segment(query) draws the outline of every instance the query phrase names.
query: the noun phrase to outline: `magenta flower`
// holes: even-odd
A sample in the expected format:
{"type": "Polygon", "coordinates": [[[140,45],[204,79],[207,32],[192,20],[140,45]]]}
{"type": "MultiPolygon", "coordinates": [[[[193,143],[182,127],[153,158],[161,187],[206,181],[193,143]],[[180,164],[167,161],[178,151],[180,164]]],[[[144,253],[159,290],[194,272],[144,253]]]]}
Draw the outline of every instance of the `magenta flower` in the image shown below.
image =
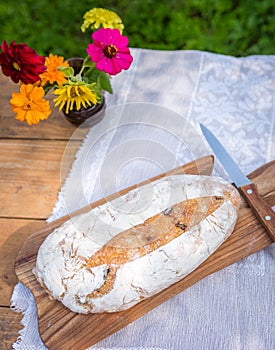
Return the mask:
{"type": "Polygon", "coordinates": [[[94,43],[88,45],[87,52],[90,57],[92,61],[96,63],[96,68],[107,73],[111,75],[115,75],[121,72],[122,69],[127,70],[130,66],[133,60],[128,47],[128,38],[120,34],[119,30],[115,29],[105,28],[101,28],[92,34],[92,38],[94,39],[94,43]]]}

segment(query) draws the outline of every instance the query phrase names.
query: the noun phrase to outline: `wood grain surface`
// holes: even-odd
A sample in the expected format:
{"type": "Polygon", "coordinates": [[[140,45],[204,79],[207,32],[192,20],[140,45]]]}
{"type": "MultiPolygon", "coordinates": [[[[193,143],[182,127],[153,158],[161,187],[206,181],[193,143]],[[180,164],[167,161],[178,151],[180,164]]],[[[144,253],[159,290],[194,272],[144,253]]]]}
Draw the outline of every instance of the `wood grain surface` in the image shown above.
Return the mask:
{"type": "MultiPolygon", "coordinates": [[[[230,238],[212,255],[194,271],[182,280],[152,297],[147,299],[128,310],[110,314],[97,314],[83,315],[74,313],[67,309],[59,302],[50,300],[33,275],[32,270],[35,264],[38,249],[47,235],[69,218],[68,216],[60,219],[33,233],[23,245],[16,260],[15,270],[19,280],[30,288],[36,299],[40,332],[42,339],[50,350],[56,349],[63,350],[79,350],[84,349],[124,327],[170,298],[176,295],[206,276],[227,266],[269,245],[272,241],[243,199],[235,229],[230,238]]],[[[269,206],[275,205],[275,189],[273,180],[275,175],[275,160],[258,169],[248,176],[258,185],[259,191],[269,206]]],[[[210,174],[213,166],[213,158],[207,157],[177,169],[176,172],[210,174]]],[[[97,202],[74,213],[76,215],[86,211],[128,191],[129,189],[118,194],[114,194],[106,199],[97,202]]]]}
{"type": "MultiPolygon", "coordinates": [[[[37,125],[29,125],[16,120],[10,106],[9,102],[12,92],[19,91],[19,84],[15,84],[7,77],[3,76],[0,68],[0,202],[0,326],[0,350],[10,350],[19,335],[19,330],[23,327],[20,323],[23,314],[10,311],[10,300],[14,286],[18,281],[14,271],[14,265],[15,259],[22,244],[29,234],[45,225],[45,220],[51,213],[61,187],[60,176],[61,159],[68,141],[77,129],[65,119],[61,112],[54,109],[48,120],[43,121],[37,125]]],[[[75,152],[81,140],[75,140],[75,152]]]]}

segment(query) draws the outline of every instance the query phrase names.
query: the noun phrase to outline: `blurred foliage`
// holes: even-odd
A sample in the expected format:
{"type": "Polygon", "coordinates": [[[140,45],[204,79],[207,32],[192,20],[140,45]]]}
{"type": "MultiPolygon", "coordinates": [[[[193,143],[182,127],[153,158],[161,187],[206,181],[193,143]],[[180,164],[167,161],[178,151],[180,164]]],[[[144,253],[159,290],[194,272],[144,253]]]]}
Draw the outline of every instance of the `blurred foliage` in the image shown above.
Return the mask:
{"type": "Polygon", "coordinates": [[[26,0],[22,1],[14,0],[5,1],[0,0],[0,21],[1,25],[0,42],[5,39],[10,42],[14,39],[17,43],[25,42],[40,54],[47,55],[51,52],[68,57],[86,55],[85,50],[91,39],[89,30],[82,34],[80,28],[84,13],[94,7],[103,7],[117,12],[121,17],[125,25],[124,35],[128,35],[131,47],[172,50],[184,49],[193,50],[202,50],[236,56],[244,56],[254,54],[275,54],[275,33],[274,29],[275,17],[275,0],[269,0],[166,0],[118,0],[83,0],[79,1],[71,0],[58,1],[54,0],[26,0]]]}

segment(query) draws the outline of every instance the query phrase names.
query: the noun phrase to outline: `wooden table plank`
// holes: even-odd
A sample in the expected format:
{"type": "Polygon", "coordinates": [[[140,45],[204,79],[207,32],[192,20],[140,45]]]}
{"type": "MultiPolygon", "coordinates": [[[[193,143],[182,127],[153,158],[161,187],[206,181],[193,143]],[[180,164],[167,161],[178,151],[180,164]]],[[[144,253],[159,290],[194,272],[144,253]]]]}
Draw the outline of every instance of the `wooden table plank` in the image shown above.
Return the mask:
{"type": "MultiPolygon", "coordinates": [[[[67,143],[66,141],[22,140],[0,140],[0,146],[1,150],[0,157],[0,217],[30,218],[43,219],[48,218],[55,203],[61,186],[60,179],[60,172],[63,153],[67,143]]],[[[75,142],[75,151],[79,148],[80,142],[75,142]]]]}
{"type": "MultiPolygon", "coordinates": [[[[0,72],[0,205],[0,325],[0,349],[10,349],[18,337],[21,326],[20,322],[22,315],[9,310],[11,293],[17,280],[14,270],[14,262],[22,243],[33,231],[41,228],[46,224],[44,219],[49,216],[56,201],[60,186],[60,168],[63,153],[69,139],[77,129],[74,125],[70,124],[56,108],[47,120],[33,126],[17,121],[9,105],[9,101],[13,92],[19,91],[19,84],[15,84],[0,72]]],[[[72,159],[81,142],[72,142],[72,159]]],[[[63,165],[68,171],[71,165],[70,161],[63,165]]],[[[52,96],[47,96],[53,108],[52,96]]],[[[84,136],[87,131],[82,131],[84,136]]]]}
{"type": "Polygon", "coordinates": [[[0,349],[3,350],[11,350],[12,346],[13,343],[17,340],[19,335],[18,331],[24,327],[20,324],[20,322],[22,318],[22,314],[21,313],[17,313],[9,309],[4,307],[0,307],[0,349]]]}
{"type": "Polygon", "coordinates": [[[23,243],[29,236],[34,230],[42,229],[44,226],[48,226],[44,220],[28,220],[22,219],[0,218],[0,225],[1,229],[0,234],[0,262],[1,260],[0,269],[0,306],[3,307],[3,306],[10,307],[10,300],[14,287],[18,281],[14,269],[14,265],[15,259],[23,243]]]}

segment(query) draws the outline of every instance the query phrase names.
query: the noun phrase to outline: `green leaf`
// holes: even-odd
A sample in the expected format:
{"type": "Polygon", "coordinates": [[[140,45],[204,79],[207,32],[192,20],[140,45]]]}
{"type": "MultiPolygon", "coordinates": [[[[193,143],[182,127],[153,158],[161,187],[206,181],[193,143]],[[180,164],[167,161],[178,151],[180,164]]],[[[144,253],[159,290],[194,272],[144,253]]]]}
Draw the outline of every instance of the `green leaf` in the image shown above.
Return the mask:
{"type": "Polygon", "coordinates": [[[83,82],[84,81],[87,83],[94,83],[96,84],[96,88],[99,93],[104,90],[110,93],[112,93],[112,89],[110,81],[110,77],[106,73],[95,68],[95,66],[93,67],[91,67],[85,74],[83,78],[83,82]]]}
{"type": "Polygon", "coordinates": [[[105,72],[101,71],[97,71],[99,72],[98,74],[97,81],[97,85],[100,90],[103,90],[108,92],[112,94],[113,91],[111,86],[110,79],[110,78],[105,72]]]}
{"type": "Polygon", "coordinates": [[[66,67],[60,66],[59,65],[58,70],[62,71],[64,75],[66,78],[70,78],[70,77],[74,76],[74,69],[71,67],[66,67]]]}
{"type": "Polygon", "coordinates": [[[96,82],[97,78],[97,70],[94,65],[93,67],[91,67],[87,70],[86,71],[83,76],[84,80],[83,78],[84,81],[96,82]]]}

